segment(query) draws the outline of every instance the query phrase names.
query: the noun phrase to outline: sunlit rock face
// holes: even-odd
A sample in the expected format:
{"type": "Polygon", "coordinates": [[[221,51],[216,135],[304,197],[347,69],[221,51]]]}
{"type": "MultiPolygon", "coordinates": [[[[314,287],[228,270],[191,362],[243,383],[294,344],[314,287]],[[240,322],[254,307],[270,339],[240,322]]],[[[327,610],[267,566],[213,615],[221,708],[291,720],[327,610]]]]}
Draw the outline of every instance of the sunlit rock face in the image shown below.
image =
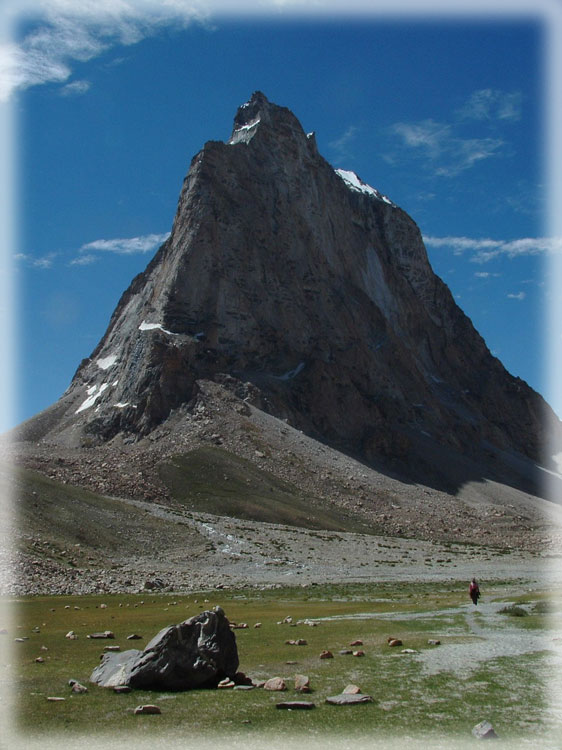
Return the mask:
{"type": "Polygon", "coordinates": [[[543,413],[551,414],[541,398],[522,381],[506,372],[454,301],[446,285],[432,272],[417,224],[391,200],[347,170],[335,170],[318,152],[314,135],[305,133],[295,115],[257,92],[236,112],[232,134],[226,142],[209,141],[193,159],[181,192],[171,234],[142,274],[136,277],[119,302],[107,330],[91,357],[82,362],[66,394],[49,412],[49,419],[34,418],[26,429],[36,440],[104,442],[120,433],[134,439],[149,433],[179,407],[193,404],[200,379],[215,379],[236,392],[251,393],[252,403],[303,430],[369,460],[386,460],[408,467],[421,460],[428,466],[439,462],[439,451],[446,449],[474,457],[519,454],[537,461],[543,432],[543,413]]]}

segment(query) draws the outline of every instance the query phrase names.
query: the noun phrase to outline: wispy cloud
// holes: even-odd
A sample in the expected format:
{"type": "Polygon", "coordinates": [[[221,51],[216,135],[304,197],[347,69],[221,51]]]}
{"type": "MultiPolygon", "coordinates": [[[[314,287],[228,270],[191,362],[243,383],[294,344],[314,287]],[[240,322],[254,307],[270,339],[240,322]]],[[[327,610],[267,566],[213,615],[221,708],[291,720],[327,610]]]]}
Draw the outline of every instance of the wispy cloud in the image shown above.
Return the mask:
{"type": "Polygon", "coordinates": [[[55,259],[59,253],[51,252],[43,256],[35,256],[31,254],[21,253],[14,254],[14,260],[18,263],[22,263],[28,267],[39,269],[48,269],[52,267],[55,259]]]}
{"type": "Polygon", "coordinates": [[[481,278],[483,279],[495,277],[499,277],[502,275],[498,273],[486,272],[475,272],[474,275],[477,278],[481,278]]]}
{"type": "Polygon", "coordinates": [[[524,300],[526,297],[526,293],[522,291],[518,293],[509,293],[505,296],[510,299],[514,299],[520,301],[524,300]]]}
{"type": "Polygon", "coordinates": [[[451,177],[471,168],[475,163],[499,154],[504,144],[503,139],[490,137],[478,138],[463,138],[456,135],[451,125],[429,119],[416,123],[397,123],[390,127],[391,133],[400,138],[403,146],[407,147],[413,155],[425,160],[427,165],[431,167],[434,174],[451,177]]]}
{"type": "Polygon", "coordinates": [[[154,0],[99,0],[93,2],[75,2],[71,0],[44,0],[34,8],[34,15],[30,17],[29,29],[20,40],[5,44],[0,47],[0,101],[7,101],[16,90],[46,83],[62,83],[68,80],[72,73],[72,66],[78,61],[87,61],[116,45],[129,45],[134,44],[168,26],[183,27],[194,21],[204,22],[208,14],[204,4],[185,0],[169,0],[165,3],[154,0]]]}
{"type": "Polygon", "coordinates": [[[61,96],[74,96],[81,95],[85,93],[90,89],[91,85],[90,81],[84,80],[78,80],[65,85],[61,88],[59,92],[61,96]]]}
{"type": "Polygon", "coordinates": [[[358,131],[357,127],[351,124],[342,135],[328,144],[333,153],[333,161],[338,162],[347,159],[351,156],[350,147],[358,131]]]}
{"type": "Polygon", "coordinates": [[[506,141],[491,130],[492,123],[519,119],[521,115],[522,96],[519,92],[508,93],[493,89],[482,89],[473,92],[464,105],[450,116],[447,121],[437,121],[431,118],[413,122],[396,122],[388,130],[395,143],[393,149],[385,155],[386,160],[395,163],[407,152],[407,159],[417,158],[436,176],[453,177],[471,168],[477,163],[506,154],[506,141]],[[473,128],[478,126],[478,134],[471,137],[466,137],[467,124],[471,121],[473,128]]]}
{"type": "Polygon", "coordinates": [[[154,251],[170,236],[169,232],[162,234],[151,234],[128,238],[102,239],[96,240],[82,245],[79,249],[79,257],[72,261],[72,265],[88,265],[94,262],[97,258],[96,253],[104,253],[108,252],[122,255],[143,254],[149,253],[154,251]]]}
{"type": "Polygon", "coordinates": [[[488,238],[474,239],[476,238],[450,236],[442,237],[424,236],[424,243],[429,247],[450,249],[456,256],[468,251],[472,254],[471,261],[483,263],[502,255],[511,258],[534,255],[549,255],[562,253],[562,237],[551,237],[523,238],[512,240],[496,240],[488,238]]]}
{"type": "Polygon", "coordinates": [[[458,116],[462,119],[491,120],[495,119],[504,120],[519,120],[521,116],[522,96],[520,92],[515,92],[509,93],[494,89],[487,88],[473,92],[469,99],[462,108],[457,111],[458,116]]]}

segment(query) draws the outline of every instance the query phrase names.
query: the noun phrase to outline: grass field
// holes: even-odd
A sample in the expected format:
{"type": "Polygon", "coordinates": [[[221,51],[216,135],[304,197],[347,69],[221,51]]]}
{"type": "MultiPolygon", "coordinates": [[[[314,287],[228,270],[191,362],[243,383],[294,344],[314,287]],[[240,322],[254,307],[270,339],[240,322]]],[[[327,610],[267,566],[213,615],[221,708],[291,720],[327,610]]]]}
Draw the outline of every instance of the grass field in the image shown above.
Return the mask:
{"type": "Polygon", "coordinates": [[[438,747],[443,738],[471,739],[472,726],[487,719],[504,740],[538,742],[561,730],[548,707],[549,658],[546,650],[535,647],[478,661],[478,653],[485,641],[513,642],[547,633],[550,607],[535,592],[532,599],[497,584],[476,611],[456,584],[394,584],[325,586],[259,591],[215,591],[187,596],[157,595],[23,598],[8,605],[13,611],[11,631],[0,636],[10,642],[15,726],[23,748],[36,740],[44,748],[48,739],[63,736],[68,747],[94,746],[96,737],[126,738],[126,747],[141,741],[180,741],[185,748],[186,737],[225,737],[246,747],[262,736],[293,736],[353,743],[354,748],[366,738],[432,738],[429,746],[438,747]],[[120,695],[87,682],[106,644],[141,648],[162,628],[216,605],[222,606],[232,623],[246,622],[249,628],[235,630],[241,669],[256,681],[275,676],[285,677],[289,689],[285,692],[218,690],[199,690],[177,693],[138,691],[120,695]],[[374,698],[372,703],[354,706],[329,706],[326,697],[340,693],[352,682],[374,698]],[[309,711],[278,711],[275,707],[278,701],[304,699],[314,702],[316,709],[309,711]],[[294,692],[294,674],[307,674],[313,691],[305,697],[294,692]],[[156,703],[162,715],[136,716],[132,710],[142,703],[156,703]],[[355,639],[363,640],[364,657],[339,654],[355,639]],[[109,641],[87,639],[89,632],[113,630],[116,639],[109,641]],[[446,668],[432,669],[428,651],[439,649],[446,668]],[[72,694],[67,683],[71,678],[89,686],[86,694],[72,694]],[[404,648],[417,650],[415,655],[387,645],[389,635],[402,639],[404,648]],[[510,616],[509,607],[515,603],[526,615],[510,616]],[[285,641],[306,638],[307,646],[289,646],[285,641]],[[324,648],[333,652],[334,659],[318,659],[324,648]],[[319,622],[316,627],[296,622],[307,619],[319,622]],[[64,637],[71,629],[79,636],[75,641],[64,637]],[[126,641],[131,633],[142,635],[142,640],[126,641]],[[441,646],[429,646],[428,639],[440,639],[441,646]],[[47,697],[62,697],[66,700],[52,703],[47,697]],[[289,616],[294,622],[278,624],[289,616]]]}

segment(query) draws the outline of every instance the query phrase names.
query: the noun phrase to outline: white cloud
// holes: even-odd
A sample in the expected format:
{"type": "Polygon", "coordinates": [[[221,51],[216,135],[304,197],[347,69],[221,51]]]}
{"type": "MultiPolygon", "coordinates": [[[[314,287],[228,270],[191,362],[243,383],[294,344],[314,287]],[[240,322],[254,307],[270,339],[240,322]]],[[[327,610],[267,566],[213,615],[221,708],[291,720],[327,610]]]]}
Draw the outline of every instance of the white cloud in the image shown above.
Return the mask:
{"type": "Polygon", "coordinates": [[[357,126],[350,125],[340,138],[332,141],[328,144],[334,154],[334,161],[340,161],[343,159],[349,158],[350,154],[350,150],[349,148],[358,130],[357,126]]]}
{"type": "Polygon", "coordinates": [[[514,299],[520,301],[524,300],[526,296],[525,292],[522,291],[518,293],[509,293],[505,296],[510,299],[514,299]]]}
{"type": "Polygon", "coordinates": [[[502,275],[498,273],[486,272],[475,272],[474,275],[477,278],[484,278],[499,277],[502,275]]]}
{"type": "Polygon", "coordinates": [[[458,115],[464,119],[490,120],[494,119],[505,120],[520,120],[521,114],[522,96],[520,92],[509,93],[498,90],[488,88],[473,92],[466,104],[458,111],[458,115]]]}
{"type": "Polygon", "coordinates": [[[473,253],[471,261],[483,263],[502,255],[512,258],[533,255],[553,255],[562,253],[562,237],[550,237],[524,238],[512,240],[495,240],[488,238],[477,239],[465,237],[448,236],[444,237],[424,236],[424,243],[428,246],[436,248],[450,248],[454,254],[460,254],[467,251],[473,253]]]}
{"type": "Polygon", "coordinates": [[[499,138],[463,138],[456,135],[452,126],[446,123],[438,122],[431,119],[427,119],[417,123],[397,123],[390,127],[391,133],[402,140],[402,145],[412,150],[415,155],[426,160],[435,174],[443,176],[456,176],[461,172],[472,167],[476,162],[498,155],[505,142],[499,138]]]}
{"type": "Polygon", "coordinates": [[[57,257],[58,253],[52,252],[42,256],[34,256],[30,254],[22,253],[18,253],[14,255],[14,261],[23,263],[29,267],[40,269],[47,269],[52,267],[55,258],[57,257]]]}
{"type": "Polygon", "coordinates": [[[0,102],[7,101],[16,90],[50,82],[59,83],[66,81],[71,75],[73,64],[77,61],[86,61],[92,59],[113,46],[134,44],[168,26],[184,27],[194,21],[204,21],[209,13],[204,4],[185,0],[168,0],[164,3],[153,0],[44,0],[40,3],[23,4],[20,16],[25,18],[25,9],[32,11],[28,15],[30,30],[18,41],[2,44],[0,48],[0,102]]]}
{"type": "Polygon", "coordinates": [[[81,95],[85,93],[90,89],[91,85],[90,81],[84,80],[77,80],[66,85],[61,88],[60,93],[61,96],[70,96],[81,95]]]}
{"type": "Polygon", "coordinates": [[[109,252],[124,255],[149,253],[157,249],[170,236],[169,232],[162,234],[151,234],[129,238],[101,239],[90,242],[81,246],[79,250],[80,256],[72,264],[85,265],[94,262],[95,256],[91,253],[96,252],[109,252]]]}

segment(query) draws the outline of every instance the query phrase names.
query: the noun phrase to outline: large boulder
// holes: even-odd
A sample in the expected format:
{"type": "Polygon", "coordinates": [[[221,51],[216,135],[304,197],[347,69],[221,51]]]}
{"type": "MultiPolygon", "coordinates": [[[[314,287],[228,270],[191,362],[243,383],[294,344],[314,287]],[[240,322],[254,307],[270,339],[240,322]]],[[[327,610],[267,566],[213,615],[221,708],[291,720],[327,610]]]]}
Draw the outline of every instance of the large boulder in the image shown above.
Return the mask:
{"type": "Polygon", "coordinates": [[[149,642],[143,651],[134,649],[119,653],[105,653],[99,666],[93,670],[90,681],[103,687],[114,687],[124,685],[134,688],[169,690],[184,690],[202,687],[213,687],[226,677],[235,677],[239,663],[235,637],[230,628],[228,620],[220,606],[211,611],[206,611],[183,622],[163,629],[149,642]]]}

